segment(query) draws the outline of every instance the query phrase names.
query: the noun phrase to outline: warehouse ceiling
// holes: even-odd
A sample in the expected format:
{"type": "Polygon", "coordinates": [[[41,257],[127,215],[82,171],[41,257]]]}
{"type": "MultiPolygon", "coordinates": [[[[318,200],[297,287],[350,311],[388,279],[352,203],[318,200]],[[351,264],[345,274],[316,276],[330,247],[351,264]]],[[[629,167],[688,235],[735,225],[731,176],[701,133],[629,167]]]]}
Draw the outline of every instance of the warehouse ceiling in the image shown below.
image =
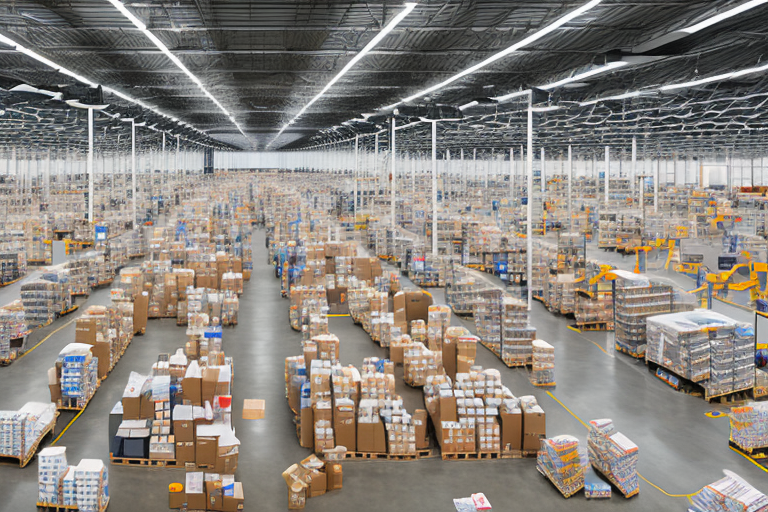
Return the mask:
{"type": "MultiPolygon", "coordinates": [[[[105,148],[124,144],[130,127],[119,118],[133,117],[184,141],[245,149],[296,148],[346,138],[371,129],[369,123],[348,123],[444,80],[519,41],[584,5],[586,1],[510,0],[422,0],[402,22],[293,123],[281,130],[365,45],[403,9],[403,1],[353,2],[340,1],[124,0],[125,7],[190,71],[221,105],[217,106],[158,46],[108,0],[8,0],[0,3],[0,34],[105,88],[105,110],[97,114],[96,127],[105,148]],[[108,92],[109,87],[169,116],[163,117],[108,92]]],[[[480,104],[464,109],[462,121],[438,123],[441,147],[505,148],[525,143],[527,97],[500,103],[489,99],[519,90],[542,86],[618,60],[628,61],[623,67],[536,95],[535,121],[535,142],[560,152],[570,143],[578,148],[611,145],[626,149],[632,136],[646,155],[731,150],[755,152],[764,141],[768,118],[767,71],[689,88],[659,91],[662,86],[760,66],[768,45],[768,3],[672,42],[642,45],[745,3],[740,0],[604,0],[596,6],[528,46],[413,102],[460,106],[476,99],[480,104]],[[642,90],[642,96],[590,103],[594,99],[623,95],[642,90]]],[[[32,145],[56,144],[82,148],[86,141],[85,110],[73,108],[50,96],[10,90],[24,83],[47,91],[79,82],[0,42],[0,146],[19,142],[19,130],[32,145]]],[[[428,124],[404,130],[403,150],[424,151],[430,142],[428,124]]],[[[155,145],[160,133],[141,129],[142,136],[155,145]]]]}

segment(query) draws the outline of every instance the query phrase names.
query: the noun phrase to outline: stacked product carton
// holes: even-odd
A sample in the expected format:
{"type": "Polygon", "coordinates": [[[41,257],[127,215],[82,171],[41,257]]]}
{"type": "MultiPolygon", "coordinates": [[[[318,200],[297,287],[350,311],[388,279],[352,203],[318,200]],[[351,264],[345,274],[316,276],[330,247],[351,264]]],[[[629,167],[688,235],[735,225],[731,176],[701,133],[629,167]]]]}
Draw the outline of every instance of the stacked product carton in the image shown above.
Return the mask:
{"type": "Polygon", "coordinates": [[[749,403],[745,405],[731,408],[730,417],[730,432],[731,441],[744,450],[750,450],[768,447],[768,403],[762,402],[757,403],[749,403]]]}
{"type": "Polygon", "coordinates": [[[532,367],[530,377],[531,383],[535,386],[541,386],[546,387],[555,385],[554,371],[555,363],[554,347],[545,341],[537,339],[532,342],[532,367]]]}
{"type": "Polygon", "coordinates": [[[579,440],[573,436],[561,435],[553,438],[541,440],[541,449],[537,456],[537,469],[551,481],[566,498],[570,497],[584,487],[584,469],[579,452],[579,440]]]}
{"type": "Polygon", "coordinates": [[[638,449],[637,445],[616,430],[611,419],[591,420],[588,441],[588,452],[591,465],[607,478],[627,497],[633,496],[639,492],[639,481],[636,468],[637,463],[638,449]]]}
{"type": "Polygon", "coordinates": [[[224,512],[236,512],[244,509],[244,497],[243,486],[241,482],[236,482],[234,475],[221,475],[216,473],[194,472],[188,472],[185,476],[184,483],[177,483],[169,485],[169,508],[174,509],[184,508],[188,510],[208,510],[224,512]]]}
{"type": "Polygon", "coordinates": [[[17,411],[0,411],[0,456],[6,456],[25,459],[31,454],[32,448],[36,446],[46,428],[55,420],[56,408],[53,404],[30,402],[17,411]]]}
{"type": "Polygon", "coordinates": [[[695,512],[728,512],[736,510],[762,512],[768,509],[768,497],[733,472],[725,470],[725,476],[721,479],[704,487],[690,499],[693,505],[691,509],[695,512]]]}
{"type": "Polygon", "coordinates": [[[68,469],[65,447],[47,447],[38,453],[38,503],[58,505],[62,503],[62,496],[60,495],[61,481],[68,469]]]}

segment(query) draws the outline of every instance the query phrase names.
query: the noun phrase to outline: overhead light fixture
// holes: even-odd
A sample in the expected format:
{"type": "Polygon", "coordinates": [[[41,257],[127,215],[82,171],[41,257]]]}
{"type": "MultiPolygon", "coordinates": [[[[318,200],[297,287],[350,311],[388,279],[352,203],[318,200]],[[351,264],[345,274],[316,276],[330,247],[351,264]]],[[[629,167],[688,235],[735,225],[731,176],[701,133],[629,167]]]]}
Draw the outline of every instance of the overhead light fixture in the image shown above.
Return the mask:
{"type": "Polygon", "coordinates": [[[529,88],[525,90],[517,91],[509,94],[497,97],[490,98],[498,102],[504,102],[512,99],[529,95],[531,91],[529,88]]]}
{"type": "Polygon", "coordinates": [[[641,96],[644,94],[653,93],[653,91],[648,90],[646,91],[634,91],[618,95],[606,97],[579,103],[580,106],[587,106],[596,104],[600,102],[609,101],[617,101],[625,99],[629,99],[641,96]]]}
{"type": "Polygon", "coordinates": [[[738,71],[722,74],[682,83],[666,85],[659,88],[660,91],[668,91],[685,88],[695,87],[715,82],[728,80],[748,75],[760,73],[768,71],[768,65],[764,65],[759,67],[749,68],[738,71]]]}
{"type": "MultiPolygon", "coordinates": [[[[406,17],[410,14],[417,5],[417,3],[409,2],[404,4],[406,7],[359,52],[336,74],[333,79],[326,84],[324,88],[307,103],[293,118],[281,128],[273,140],[266,147],[270,147],[280,135],[302,115],[306,112],[308,108],[316,102],[358,62],[374,48],[406,17]]],[[[118,0],[109,0],[113,2],[118,0]]]]}
{"type": "Polygon", "coordinates": [[[145,24],[129,11],[123,3],[119,0],[107,0],[120,12],[160,50],[164,54],[182,71],[183,71],[202,92],[208,98],[219,108],[236,127],[241,134],[247,138],[246,134],[241,127],[235,120],[233,116],[205,87],[199,78],[194,75],[167,47],[167,46],[148,30],[145,24]]]}
{"type": "Polygon", "coordinates": [[[632,53],[644,53],[666,45],[679,40],[730,18],[764,4],[768,3],[768,0],[751,0],[729,10],[713,16],[691,26],[665,34],[632,48],[632,53]]]}
{"type": "Polygon", "coordinates": [[[578,82],[587,78],[595,76],[628,65],[628,62],[620,61],[614,61],[602,66],[596,67],[588,71],[563,79],[553,83],[538,87],[539,89],[546,90],[554,89],[574,82],[578,82]]]}
{"type": "Polygon", "coordinates": [[[464,70],[435,85],[421,91],[405,98],[396,103],[383,108],[379,110],[388,110],[393,108],[402,103],[406,103],[434,92],[499,60],[506,57],[535,42],[549,34],[598,5],[603,0],[591,0],[590,2],[560,18],[551,24],[507,48],[464,70]]]}
{"type": "Polygon", "coordinates": [[[472,101],[468,103],[460,106],[458,108],[463,111],[464,110],[478,105],[480,103],[477,101],[472,101]]]}
{"type": "MultiPolygon", "coordinates": [[[[0,34],[0,43],[13,47],[17,51],[57,71],[91,87],[97,87],[99,84],[84,77],[50,60],[27,48],[6,36],[0,34]]],[[[136,104],[142,108],[169,119],[173,117],[147,104],[142,101],[109,87],[102,85],[102,91],[108,94],[114,95],[126,101],[136,104]]],[[[202,135],[207,135],[206,133],[196,128],[192,127],[197,132],[202,135]]]]}

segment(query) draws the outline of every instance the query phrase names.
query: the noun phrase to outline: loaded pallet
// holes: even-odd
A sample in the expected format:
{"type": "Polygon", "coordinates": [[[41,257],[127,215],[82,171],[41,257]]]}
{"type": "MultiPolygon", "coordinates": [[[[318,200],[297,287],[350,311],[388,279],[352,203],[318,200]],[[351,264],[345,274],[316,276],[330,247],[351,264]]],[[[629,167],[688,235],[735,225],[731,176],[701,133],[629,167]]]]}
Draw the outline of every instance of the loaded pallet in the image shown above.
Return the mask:
{"type": "Polygon", "coordinates": [[[19,467],[24,468],[32,459],[36,453],[37,449],[44,438],[50,433],[52,437],[54,433],[57,420],[59,413],[57,412],[54,416],[53,420],[43,429],[39,438],[33,444],[26,456],[0,456],[0,461],[7,459],[11,459],[18,460],[19,464],[19,467]]]}
{"type": "MultiPolygon", "coordinates": [[[[79,506],[70,506],[57,504],[53,504],[37,502],[36,505],[39,508],[55,511],[66,511],[70,510],[75,511],[79,510],[79,506]]],[[[106,511],[109,504],[110,499],[108,496],[105,502],[99,509],[99,512],[103,512],[106,511]]]]}
{"type": "Polygon", "coordinates": [[[615,480],[612,476],[606,473],[602,472],[599,466],[592,462],[591,461],[591,465],[595,472],[600,475],[604,478],[626,498],[630,498],[639,494],[639,487],[633,491],[627,494],[623,494],[622,488],[615,480]]]}
{"type": "Polygon", "coordinates": [[[718,399],[719,403],[729,403],[744,402],[753,399],[753,387],[749,387],[718,394],[710,394],[705,386],[682,377],[676,373],[652,361],[646,360],[646,364],[656,377],[674,389],[693,396],[702,397],[709,402],[718,399]]]}
{"type": "Polygon", "coordinates": [[[494,459],[499,459],[503,458],[500,452],[442,452],[441,455],[442,460],[471,460],[494,459]]]}
{"type": "Polygon", "coordinates": [[[114,457],[110,453],[110,463],[114,465],[134,466],[151,467],[163,467],[181,469],[185,468],[185,462],[179,462],[174,459],[152,459],[136,458],[114,457]]]}
{"type": "MultiPolygon", "coordinates": [[[[81,411],[85,409],[99,388],[101,383],[101,379],[99,379],[93,391],[81,408],[76,405],[64,405],[63,404],[64,397],[57,402],[57,408],[60,410],[77,411],[81,411]]],[[[72,404],[73,399],[75,404],[77,403],[77,398],[69,398],[65,400],[67,400],[68,404],[72,404]]]]}
{"type": "Polygon", "coordinates": [[[347,451],[345,457],[349,460],[397,460],[401,461],[416,460],[427,458],[433,458],[438,455],[431,449],[427,449],[425,450],[417,450],[416,453],[408,454],[392,454],[382,453],[360,452],[351,452],[347,451]]]}
{"type": "Polygon", "coordinates": [[[753,460],[755,462],[763,467],[768,468],[768,447],[746,448],[742,448],[733,441],[729,439],[729,444],[730,448],[753,460]]]}
{"type": "MultiPolygon", "coordinates": [[[[578,329],[588,331],[613,331],[614,327],[613,322],[586,322],[582,323],[577,323],[576,326],[578,329]]],[[[620,350],[617,344],[617,350],[620,350]]]]}
{"type": "Polygon", "coordinates": [[[560,492],[566,499],[574,495],[578,492],[583,489],[583,482],[580,487],[570,493],[561,487],[557,481],[547,472],[539,466],[537,464],[537,470],[553,484],[560,492]]]}

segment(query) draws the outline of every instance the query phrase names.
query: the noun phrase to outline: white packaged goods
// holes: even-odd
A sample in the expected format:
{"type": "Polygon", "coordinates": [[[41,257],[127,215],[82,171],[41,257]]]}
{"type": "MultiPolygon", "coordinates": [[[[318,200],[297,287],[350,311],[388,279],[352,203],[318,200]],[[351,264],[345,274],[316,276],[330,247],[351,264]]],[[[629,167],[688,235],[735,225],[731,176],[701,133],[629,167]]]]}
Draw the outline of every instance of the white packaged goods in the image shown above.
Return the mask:
{"type": "Polygon", "coordinates": [[[768,510],[768,497],[753,487],[747,482],[731,471],[724,470],[725,477],[701,489],[697,494],[692,497],[692,506],[689,510],[695,512],[727,512],[734,511],[763,512],[768,510]]]}
{"type": "Polygon", "coordinates": [[[536,386],[553,386],[555,383],[554,373],[555,359],[554,347],[543,340],[537,340],[532,341],[532,368],[530,376],[531,383],[536,386]]]}
{"type": "Polygon", "coordinates": [[[78,509],[82,512],[98,512],[106,502],[109,496],[108,487],[108,483],[107,468],[101,460],[93,459],[83,459],[75,469],[75,476],[77,503],[78,509]]]}
{"type": "Polygon", "coordinates": [[[78,407],[83,407],[96,390],[98,383],[98,358],[91,356],[91,345],[80,343],[69,343],[59,354],[57,361],[62,363],[61,384],[61,391],[63,399],[74,399],[78,407]]]}
{"type": "Polygon", "coordinates": [[[47,447],[38,453],[38,484],[39,488],[38,499],[38,503],[57,504],[61,504],[60,485],[61,480],[68,470],[65,447],[47,447]]]}
{"type": "Polygon", "coordinates": [[[724,315],[708,310],[698,309],[693,311],[654,316],[647,319],[648,335],[648,345],[646,359],[660,365],[681,377],[700,384],[706,389],[709,396],[724,394],[754,387],[754,358],[755,354],[754,329],[752,325],[738,322],[724,315]]]}
{"type": "Polygon", "coordinates": [[[39,439],[47,426],[54,420],[56,412],[56,405],[49,403],[28,402],[18,411],[0,411],[0,456],[8,456],[25,458],[39,439]]]}
{"type": "Polygon", "coordinates": [[[590,420],[590,431],[588,439],[588,450],[590,463],[612,482],[627,498],[639,492],[639,482],[636,469],[638,452],[638,447],[621,433],[617,431],[610,419],[590,420]]]}
{"type": "Polygon", "coordinates": [[[62,484],[62,504],[66,506],[77,506],[77,491],[75,473],[75,466],[69,466],[66,474],[64,477],[62,484]]]}

